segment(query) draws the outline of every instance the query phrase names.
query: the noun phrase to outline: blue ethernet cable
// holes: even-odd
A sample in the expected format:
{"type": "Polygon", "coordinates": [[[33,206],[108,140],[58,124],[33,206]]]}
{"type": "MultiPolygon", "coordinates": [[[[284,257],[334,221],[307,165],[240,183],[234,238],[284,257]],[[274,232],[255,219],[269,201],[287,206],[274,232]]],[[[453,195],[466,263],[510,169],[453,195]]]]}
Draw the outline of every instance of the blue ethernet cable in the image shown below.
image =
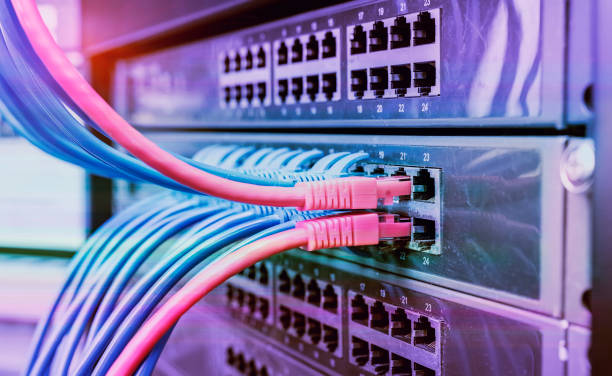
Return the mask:
{"type": "Polygon", "coordinates": [[[38,356],[42,342],[50,327],[52,318],[59,308],[60,304],[64,297],[73,286],[76,280],[78,280],[84,269],[87,269],[91,256],[96,254],[99,249],[122,228],[137,215],[145,212],[145,210],[151,210],[150,205],[156,202],[164,202],[166,194],[156,195],[136,203],[109,220],[97,231],[88,240],[74,257],[69,268],[69,272],[56,297],[45,317],[39,322],[32,342],[34,345],[30,352],[30,363],[27,368],[26,373],[30,371],[32,364],[32,360],[38,356]]]}
{"type": "MultiPolygon", "coordinates": [[[[67,346],[66,356],[62,357],[61,374],[67,376],[72,358],[76,351],[77,345],[102,298],[108,295],[110,286],[116,283],[124,287],[142,264],[160,244],[187,227],[222,210],[223,206],[197,207],[170,217],[164,225],[158,227],[156,231],[136,248],[127,252],[116,252],[116,260],[109,260],[109,265],[100,272],[102,278],[98,279],[93,289],[88,292],[86,299],[78,315],[72,323],[66,339],[67,346]]],[[[114,305],[116,299],[109,303],[114,305]]]]}
{"type": "MultiPolygon", "coordinates": [[[[116,247],[113,245],[104,249],[108,252],[101,252],[101,258],[109,258],[115,249],[117,254],[129,253],[141,243],[159,229],[159,227],[172,220],[172,215],[179,215],[185,211],[190,209],[195,205],[195,201],[190,200],[163,210],[152,217],[140,228],[129,236],[126,240],[115,242],[120,246],[116,247]]],[[[80,294],[71,302],[64,317],[61,319],[51,336],[51,342],[47,343],[42,349],[31,370],[33,374],[40,374],[43,370],[48,369],[53,356],[61,342],[63,337],[67,331],[73,324],[75,319],[82,308],[83,302],[89,296],[89,291],[80,294]]],[[[106,274],[105,268],[102,267],[101,270],[97,270],[94,280],[98,280],[106,274]]]]}
{"type": "Polygon", "coordinates": [[[164,262],[157,264],[148,274],[147,278],[143,278],[130,292],[128,297],[123,300],[96,336],[84,359],[77,369],[77,375],[88,375],[98,358],[100,359],[94,369],[93,374],[100,375],[105,373],[113,362],[115,355],[124,345],[123,341],[130,338],[136,328],[131,326],[143,321],[162,298],[186,273],[217,250],[260,231],[280,223],[281,219],[277,214],[253,220],[233,226],[218,234],[209,238],[185,254],[177,253],[164,262]]]}
{"type": "MultiPolygon", "coordinates": [[[[295,226],[295,221],[288,221],[264,230],[244,240],[239,242],[227,249],[222,249],[216,252],[205,260],[198,268],[200,269],[221,258],[248,244],[265,237],[294,228],[295,226]]],[[[160,356],[174,329],[173,326],[155,346],[143,363],[136,374],[138,376],[147,376],[151,375],[160,356]]]]}
{"type": "MultiPolygon", "coordinates": [[[[204,220],[195,226],[194,229],[189,236],[179,240],[170,250],[164,260],[176,258],[212,236],[238,225],[248,220],[252,220],[255,215],[251,212],[244,212],[232,207],[223,211],[204,220]]],[[[122,292],[125,286],[116,284],[111,287],[106,299],[101,304],[89,334],[94,334],[101,330],[100,326],[105,324],[107,316],[111,314],[117,315],[116,311],[127,304],[131,298],[133,305],[138,298],[132,298],[133,292],[139,289],[145,290],[152,285],[161,274],[150,271],[141,278],[116,308],[110,301],[117,301],[115,295],[119,296],[122,292]],[[145,287],[146,283],[150,284],[145,287]]],[[[89,340],[85,343],[90,343],[94,340],[89,340]]]]}

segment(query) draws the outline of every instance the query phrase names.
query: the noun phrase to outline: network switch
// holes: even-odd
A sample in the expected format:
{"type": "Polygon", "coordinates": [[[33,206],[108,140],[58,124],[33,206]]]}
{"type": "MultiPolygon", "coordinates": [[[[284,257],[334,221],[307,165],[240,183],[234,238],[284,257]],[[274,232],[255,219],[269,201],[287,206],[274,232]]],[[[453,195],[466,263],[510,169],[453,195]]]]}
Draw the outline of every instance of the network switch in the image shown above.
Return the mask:
{"type": "Polygon", "coordinates": [[[552,1],[540,1],[521,6],[515,17],[507,17],[503,2],[483,3],[471,0],[463,7],[456,7],[451,0],[427,1],[423,3],[385,0],[380,2],[351,2],[255,27],[212,36],[200,41],[137,57],[118,60],[115,78],[115,106],[131,121],[140,126],[187,127],[267,127],[356,127],[490,126],[517,127],[562,127],[563,25],[564,6],[552,1]],[[186,84],[175,85],[177,80],[186,84]]]}

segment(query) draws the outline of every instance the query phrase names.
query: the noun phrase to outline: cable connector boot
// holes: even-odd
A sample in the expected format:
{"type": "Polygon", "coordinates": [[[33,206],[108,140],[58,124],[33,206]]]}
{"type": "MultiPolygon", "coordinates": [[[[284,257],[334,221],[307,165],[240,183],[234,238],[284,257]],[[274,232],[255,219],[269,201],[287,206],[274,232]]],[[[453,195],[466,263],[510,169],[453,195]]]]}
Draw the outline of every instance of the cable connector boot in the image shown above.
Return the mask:
{"type": "Polygon", "coordinates": [[[380,215],[376,213],[363,213],[359,214],[344,214],[303,221],[296,223],[296,229],[307,231],[308,243],[305,249],[312,251],[320,249],[350,246],[375,245],[382,239],[398,237],[409,237],[411,230],[411,223],[408,221],[398,221],[399,217],[392,215],[380,215]]]}
{"type": "Polygon", "coordinates": [[[361,177],[348,177],[322,181],[310,182],[298,182],[295,187],[302,189],[304,193],[304,205],[298,209],[303,210],[327,210],[350,209],[376,209],[380,200],[385,206],[393,203],[394,197],[409,196],[411,191],[411,182],[409,177],[385,177],[381,178],[361,177]]]}

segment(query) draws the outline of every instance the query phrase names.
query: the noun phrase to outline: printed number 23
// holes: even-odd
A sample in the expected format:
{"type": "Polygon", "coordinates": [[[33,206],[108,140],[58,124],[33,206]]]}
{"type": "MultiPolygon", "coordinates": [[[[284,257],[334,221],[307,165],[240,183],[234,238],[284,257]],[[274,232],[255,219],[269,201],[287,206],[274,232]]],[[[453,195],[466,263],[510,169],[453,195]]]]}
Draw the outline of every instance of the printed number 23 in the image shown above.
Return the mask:
{"type": "Polygon", "coordinates": [[[428,152],[424,153],[423,154],[423,161],[426,162],[430,161],[430,153],[426,153],[428,152]]]}

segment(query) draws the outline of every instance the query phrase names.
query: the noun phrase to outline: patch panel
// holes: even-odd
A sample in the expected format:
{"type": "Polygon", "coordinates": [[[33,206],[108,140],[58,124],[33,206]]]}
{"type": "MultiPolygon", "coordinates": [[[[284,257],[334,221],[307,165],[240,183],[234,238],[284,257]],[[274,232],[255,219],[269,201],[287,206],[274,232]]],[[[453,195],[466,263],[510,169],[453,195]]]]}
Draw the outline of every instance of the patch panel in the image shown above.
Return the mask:
{"type": "Polygon", "coordinates": [[[222,52],[219,56],[219,72],[220,104],[221,108],[241,108],[266,106],[271,104],[271,65],[269,61],[271,57],[270,46],[269,42],[262,44],[255,44],[232,50],[222,52]]]}
{"type": "Polygon", "coordinates": [[[401,15],[347,27],[348,62],[347,68],[350,79],[348,86],[348,100],[363,99],[432,96],[440,95],[440,45],[439,41],[440,17],[440,8],[426,11],[401,15]],[[386,64],[381,66],[381,61],[386,64]]]}
{"type": "Polygon", "coordinates": [[[275,98],[274,103],[278,105],[335,101],[340,99],[339,81],[340,77],[340,58],[339,54],[340,30],[336,29],[319,31],[274,41],[273,46],[275,53],[274,65],[275,87],[275,98]]]}

